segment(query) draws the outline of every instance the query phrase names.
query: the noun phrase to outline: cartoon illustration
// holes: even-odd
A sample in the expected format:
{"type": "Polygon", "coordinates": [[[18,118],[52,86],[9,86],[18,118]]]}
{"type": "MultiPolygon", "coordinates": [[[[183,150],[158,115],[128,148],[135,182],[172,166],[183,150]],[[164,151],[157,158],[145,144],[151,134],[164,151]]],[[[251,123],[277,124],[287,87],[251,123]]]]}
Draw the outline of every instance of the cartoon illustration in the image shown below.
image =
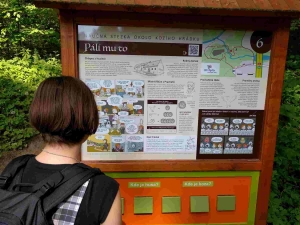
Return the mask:
{"type": "Polygon", "coordinates": [[[229,135],[239,135],[254,136],[255,130],[255,128],[253,129],[255,126],[256,118],[231,118],[230,121],[230,125],[234,126],[234,129],[229,131],[229,135]]]}
{"type": "Polygon", "coordinates": [[[201,136],[200,139],[200,154],[222,154],[223,152],[223,147],[224,137],[220,136],[201,136]]]}
{"type": "Polygon", "coordinates": [[[228,135],[229,118],[223,117],[205,117],[201,118],[201,135],[228,135]],[[227,127],[227,128],[225,127],[226,125],[227,127]]]}
{"type": "Polygon", "coordinates": [[[226,145],[224,150],[224,154],[252,154],[253,152],[253,138],[255,137],[247,136],[242,136],[244,137],[238,136],[234,137],[228,136],[230,137],[225,137],[226,145]]]}
{"type": "Polygon", "coordinates": [[[125,134],[125,125],[126,124],[122,123],[121,122],[119,130],[121,134],[125,134]]]}
{"type": "Polygon", "coordinates": [[[103,150],[104,150],[108,151],[109,145],[108,147],[107,139],[104,139],[103,150]]]}
{"type": "Polygon", "coordinates": [[[190,94],[195,92],[195,83],[191,81],[190,81],[188,82],[187,83],[187,94],[190,94]]]}
{"type": "Polygon", "coordinates": [[[153,76],[162,75],[164,72],[164,67],[161,59],[156,61],[152,61],[145,63],[138,64],[134,67],[134,71],[137,73],[143,74],[144,75],[153,76]]]}
{"type": "Polygon", "coordinates": [[[223,100],[226,104],[226,108],[231,108],[231,103],[238,97],[235,95],[233,96],[223,96],[222,98],[223,100]]]}

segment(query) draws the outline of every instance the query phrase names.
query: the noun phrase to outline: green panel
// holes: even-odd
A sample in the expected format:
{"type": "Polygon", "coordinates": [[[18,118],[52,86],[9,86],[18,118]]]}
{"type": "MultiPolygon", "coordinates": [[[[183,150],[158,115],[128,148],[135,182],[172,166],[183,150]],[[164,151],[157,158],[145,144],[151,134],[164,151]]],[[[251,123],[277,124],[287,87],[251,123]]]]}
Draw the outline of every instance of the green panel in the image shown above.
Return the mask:
{"type": "Polygon", "coordinates": [[[190,211],[193,213],[204,213],[209,212],[209,196],[191,196],[190,199],[190,211]]]}
{"type": "MultiPolygon", "coordinates": [[[[257,200],[258,186],[259,182],[260,172],[258,171],[215,171],[211,172],[130,172],[122,173],[124,172],[108,173],[105,174],[113,178],[157,178],[180,177],[251,177],[251,181],[250,198],[248,213],[248,223],[227,223],[229,224],[224,223],[224,225],[254,225],[255,221],[255,216],[257,200]]],[[[217,224],[208,224],[211,225],[217,225],[217,224]]],[[[223,224],[218,224],[218,225],[222,225],[223,224]]],[[[201,224],[196,224],[199,225],[201,224]]]]}
{"type": "Polygon", "coordinates": [[[256,172],[252,177],[251,181],[250,196],[249,204],[248,215],[248,225],[254,225],[255,223],[256,206],[257,202],[258,187],[259,181],[259,172],[256,172]]]}
{"type": "Polygon", "coordinates": [[[162,213],[179,213],[181,210],[181,201],[180,197],[163,197],[162,200],[162,213]]]}
{"type": "Polygon", "coordinates": [[[122,216],[124,213],[124,198],[121,198],[121,202],[122,212],[122,216]]]}
{"type": "Polygon", "coordinates": [[[232,211],[236,210],[236,197],[234,196],[218,196],[217,203],[217,210],[220,211],[232,211]]]}
{"type": "Polygon", "coordinates": [[[134,197],[134,214],[152,214],[153,212],[153,197],[134,197]]]}

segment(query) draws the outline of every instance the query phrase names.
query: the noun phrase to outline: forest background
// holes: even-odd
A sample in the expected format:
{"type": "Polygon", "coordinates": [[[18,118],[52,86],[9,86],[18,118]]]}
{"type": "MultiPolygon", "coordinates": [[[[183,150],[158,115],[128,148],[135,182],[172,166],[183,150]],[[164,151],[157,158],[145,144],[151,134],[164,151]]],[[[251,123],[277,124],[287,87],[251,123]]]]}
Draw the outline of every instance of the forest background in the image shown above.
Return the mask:
{"type": "MultiPolygon", "coordinates": [[[[41,148],[42,144],[35,130],[30,127],[28,120],[28,109],[34,93],[39,83],[47,77],[61,75],[59,23],[57,13],[54,9],[38,9],[32,4],[32,0],[0,0],[0,138],[0,173],[7,161],[21,154],[38,152],[41,148]]],[[[291,27],[290,38],[282,99],[276,151],[269,206],[268,225],[300,225],[300,99],[300,20],[294,20],[291,27]]]]}

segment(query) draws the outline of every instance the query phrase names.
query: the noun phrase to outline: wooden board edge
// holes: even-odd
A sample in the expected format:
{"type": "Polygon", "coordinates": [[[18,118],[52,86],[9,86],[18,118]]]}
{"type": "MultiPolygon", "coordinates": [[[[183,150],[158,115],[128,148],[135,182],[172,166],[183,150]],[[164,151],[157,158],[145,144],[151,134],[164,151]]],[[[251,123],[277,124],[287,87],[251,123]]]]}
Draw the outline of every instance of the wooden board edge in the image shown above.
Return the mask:
{"type": "Polygon", "coordinates": [[[273,166],[276,144],[277,133],[280,109],[285,67],[288,45],[290,23],[290,19],[282,19],[278,24],[278,30],[274,32],[271,53],[271,57],[269,74],[271,75],[269,78],[266,100],[265,111],[265,117],[263,134],[262,149],[260,157],[262,161],[262,169],[259,182],[259,188],[256,212],[256,220],[255,225],[264,225],[267,223],[269,199],[272,176],[273,166]]]}
{"type": "Polygon", "coordinates": [[[101,169],[104,172],[146,172],[148,171],[155,172],[165,171],[163,172],[172,171],[181,171],[179,172],[188,171],[230,171],[228,170],[237,171],[260,171],[262,167],[262,162],[258,160],[199,160],[195,160],[177,161],[174,160],[170,161],[112,161],[114,162],[106,161],[83,161],[83,163],[92,167],[101,169]]]}

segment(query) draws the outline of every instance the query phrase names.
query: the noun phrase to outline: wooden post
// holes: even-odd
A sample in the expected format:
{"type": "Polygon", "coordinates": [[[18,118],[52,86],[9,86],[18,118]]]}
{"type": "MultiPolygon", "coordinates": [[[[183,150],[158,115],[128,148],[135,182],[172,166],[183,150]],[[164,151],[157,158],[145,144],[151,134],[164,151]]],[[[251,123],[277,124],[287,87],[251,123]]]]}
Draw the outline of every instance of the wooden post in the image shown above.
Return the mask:
{"type": "Polygon", "coordinates": [[[76,74],[76,67],[75,58],[76,34],[75,29],[74,31],[73,20],[72,11],[68,10],[60,10],[60,22],[61,44],[61,53],[62,71],[62,75],[71,76],[75,76],[76,74]]]}
{"type": "Polygon", "coordinates": [[[261,155],[262,167],[259,184],[256,214],[256,221],[255,225],[266,225],[268,214],[268,210],[270,190],[272,179],[272,174],[275,151],[279,117],[283,82],[285,69],[285,64],[287,53],[290,24],[290,20],[284,19],[277,25],[279,26],[278,30],[274,32],[273,41],[271,50],[272,54],[269,73],[269,82],[266,99],[265,114],[264,129],[262,147],[261,155]]]}

